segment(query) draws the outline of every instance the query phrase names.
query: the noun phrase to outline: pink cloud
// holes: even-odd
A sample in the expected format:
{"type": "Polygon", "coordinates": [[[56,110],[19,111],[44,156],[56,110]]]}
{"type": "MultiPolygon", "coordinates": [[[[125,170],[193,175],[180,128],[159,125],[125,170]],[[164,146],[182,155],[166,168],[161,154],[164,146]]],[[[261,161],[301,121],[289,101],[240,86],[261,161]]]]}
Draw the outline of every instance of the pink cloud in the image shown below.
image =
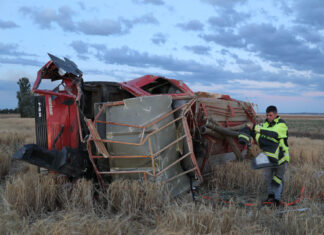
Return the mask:
{"type": "Polygon", "coordinates": [[[303,96],[312,97],[320,96],[324,96],[324,92],[318,91],[314,91],[316,92],[308,92],[302,93],[303,96]]]}

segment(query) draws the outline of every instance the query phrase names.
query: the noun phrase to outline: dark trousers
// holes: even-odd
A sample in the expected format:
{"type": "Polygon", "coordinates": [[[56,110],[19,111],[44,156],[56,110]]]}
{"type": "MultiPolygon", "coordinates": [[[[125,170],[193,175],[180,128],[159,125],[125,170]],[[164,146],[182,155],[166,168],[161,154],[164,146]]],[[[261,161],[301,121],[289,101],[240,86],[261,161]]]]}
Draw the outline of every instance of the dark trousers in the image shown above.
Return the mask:
{"type": "Polygon", "coordinates": [[[287,163],[286,162],[274,168],[265,168],[264,171],[264,175],[266,183],[267,190],[268,194],[274,194],[275,198],[275,199],[280,200],[281,198],[282,193],[284,184],[284,177],[287,163]],[[272,180],[273,176],[276,176],[282,180],[282,183],[279,185],[273,182],[272,180]]]}

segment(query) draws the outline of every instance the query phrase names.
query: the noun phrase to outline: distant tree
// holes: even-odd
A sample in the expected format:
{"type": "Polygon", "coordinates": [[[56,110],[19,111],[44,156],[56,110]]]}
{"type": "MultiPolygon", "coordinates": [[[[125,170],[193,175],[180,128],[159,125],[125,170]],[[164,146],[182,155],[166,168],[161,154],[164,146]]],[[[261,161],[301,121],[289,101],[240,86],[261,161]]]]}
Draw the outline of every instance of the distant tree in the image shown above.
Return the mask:
{"type": "Polygon", "coordinates": [[[22,118],[23,117],[34,117],[34,98],[32,94],[31,93],[31,86],[28,78],[23,77],[22,79],[21,77],[17,83],[19,86],[19,91],[17,92],[18,106],[18,110],[22,118]]]}
{"type": "Polygon", "coordinates": [[[3,114],[8,114],[19,113],[18,110],[18,108],[12,109],[4,108],[6,109],[0,109],[0,113],[3,114]]]}
{"type": "Polygon", "coordinates": [[[13,109],[10,109],[6,108],[4,109],[0,109],[0,113],[3,114],[9,114],[18,113],[18,109],[17,108],[13,109]]]}

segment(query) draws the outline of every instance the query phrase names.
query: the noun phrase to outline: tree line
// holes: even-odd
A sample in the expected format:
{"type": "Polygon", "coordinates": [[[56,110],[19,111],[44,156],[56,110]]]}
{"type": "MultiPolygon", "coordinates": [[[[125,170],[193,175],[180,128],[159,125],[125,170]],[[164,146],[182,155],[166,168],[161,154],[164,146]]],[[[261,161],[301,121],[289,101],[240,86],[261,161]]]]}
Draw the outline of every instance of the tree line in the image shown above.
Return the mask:
{"type": "Polygon", "coordinates": [[[14,114],[19,113],[18,108],[12,109],[4,108],[6,109],[0,109],[0,114],[14,114]]]}
{"type": "Polygon", "coordinates": [[[19,92],[18,90],[16,96],[18,100],[18,107],[14,109],[7,109],[9,108],[4,109],[0,109],[0,114],[4,114],[19,113],[21,117],[34,117],[34,104],[34,96],[31,92],[31,85],[28,78],[24,77],[22,79],[21,77],[17,83],[19,87],[19,92]]]}

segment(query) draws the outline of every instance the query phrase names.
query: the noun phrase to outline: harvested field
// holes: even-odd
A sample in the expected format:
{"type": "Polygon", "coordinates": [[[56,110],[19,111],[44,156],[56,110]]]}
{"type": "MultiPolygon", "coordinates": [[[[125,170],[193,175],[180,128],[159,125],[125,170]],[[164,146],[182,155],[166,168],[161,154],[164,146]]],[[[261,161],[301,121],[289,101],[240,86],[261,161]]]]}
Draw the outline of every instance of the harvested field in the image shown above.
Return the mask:
{"type": "Polygon", "coordinates": [[[11,118],[20,118],[20,114],[0,114],[0,118],[6,118],[4,119],[11,118]]]}
{"type": "Polygon", "coordinates": [[[302,115],[286,114],[282,114],[284,115],[280,115],[283,119],[288,120],[297,120],[295,119],[300,120],[324,120],[324,115],[307,115],[309,114],[302,115]]]}
{"type": "MultiPolygon", "coordinates": [[[[324,139],[324,115],[291,115],[283,114],[285,115],[280,115],[286,122],[289,128],[289,134],[290,136],[301,137],[307,137],[313,139],[324,139]]],[[[265,120],[265,116],[260,115],[261,119],[261,120],[265,120]]]]}
{"type": "MultiPolygon", "coordinates": [[[[259,206],[259,203],[266,195],[262,171],[254,171],[250,169],[249,160],[242,162],[233,162],[215,167],[212,177],[200,187],[196,193],[196,203],[193,202],[190,193],[172,200],[168,197],[168,190],[161,185],[148,182],[130,181],[114,181],[105,192],[98,191],[91,181],[79,180],[73,184],[51,176],[38,174],[36,167],[21,162],[11,161],[10,156],[23,144],[35,142],[34,127],[34,119],[21,119],[17,117],[0,117],[0,157],[1,165],[0,172],[1,180],[0,192],[2,200],[0,206],[0,234],[7,234],[221,234],[225,233],[242,234],[324,234],[324,196],[319,194],[324,192],[324,138],[315,139],[295,137],[289,138],[291,161],[287,170],[283,201],[292,202],[299,198],[302,187],[305,187],[300,201],[297,205],[276,209],[259,206]],[[245,203],[251,203],[256,205],[249,206],[245,203]]],[[[303,121],[307,126],[313,125],[313,119],[298,119],[303,121]]],[[[290,128],[290,119],[286,119],[290,128]]]]}

